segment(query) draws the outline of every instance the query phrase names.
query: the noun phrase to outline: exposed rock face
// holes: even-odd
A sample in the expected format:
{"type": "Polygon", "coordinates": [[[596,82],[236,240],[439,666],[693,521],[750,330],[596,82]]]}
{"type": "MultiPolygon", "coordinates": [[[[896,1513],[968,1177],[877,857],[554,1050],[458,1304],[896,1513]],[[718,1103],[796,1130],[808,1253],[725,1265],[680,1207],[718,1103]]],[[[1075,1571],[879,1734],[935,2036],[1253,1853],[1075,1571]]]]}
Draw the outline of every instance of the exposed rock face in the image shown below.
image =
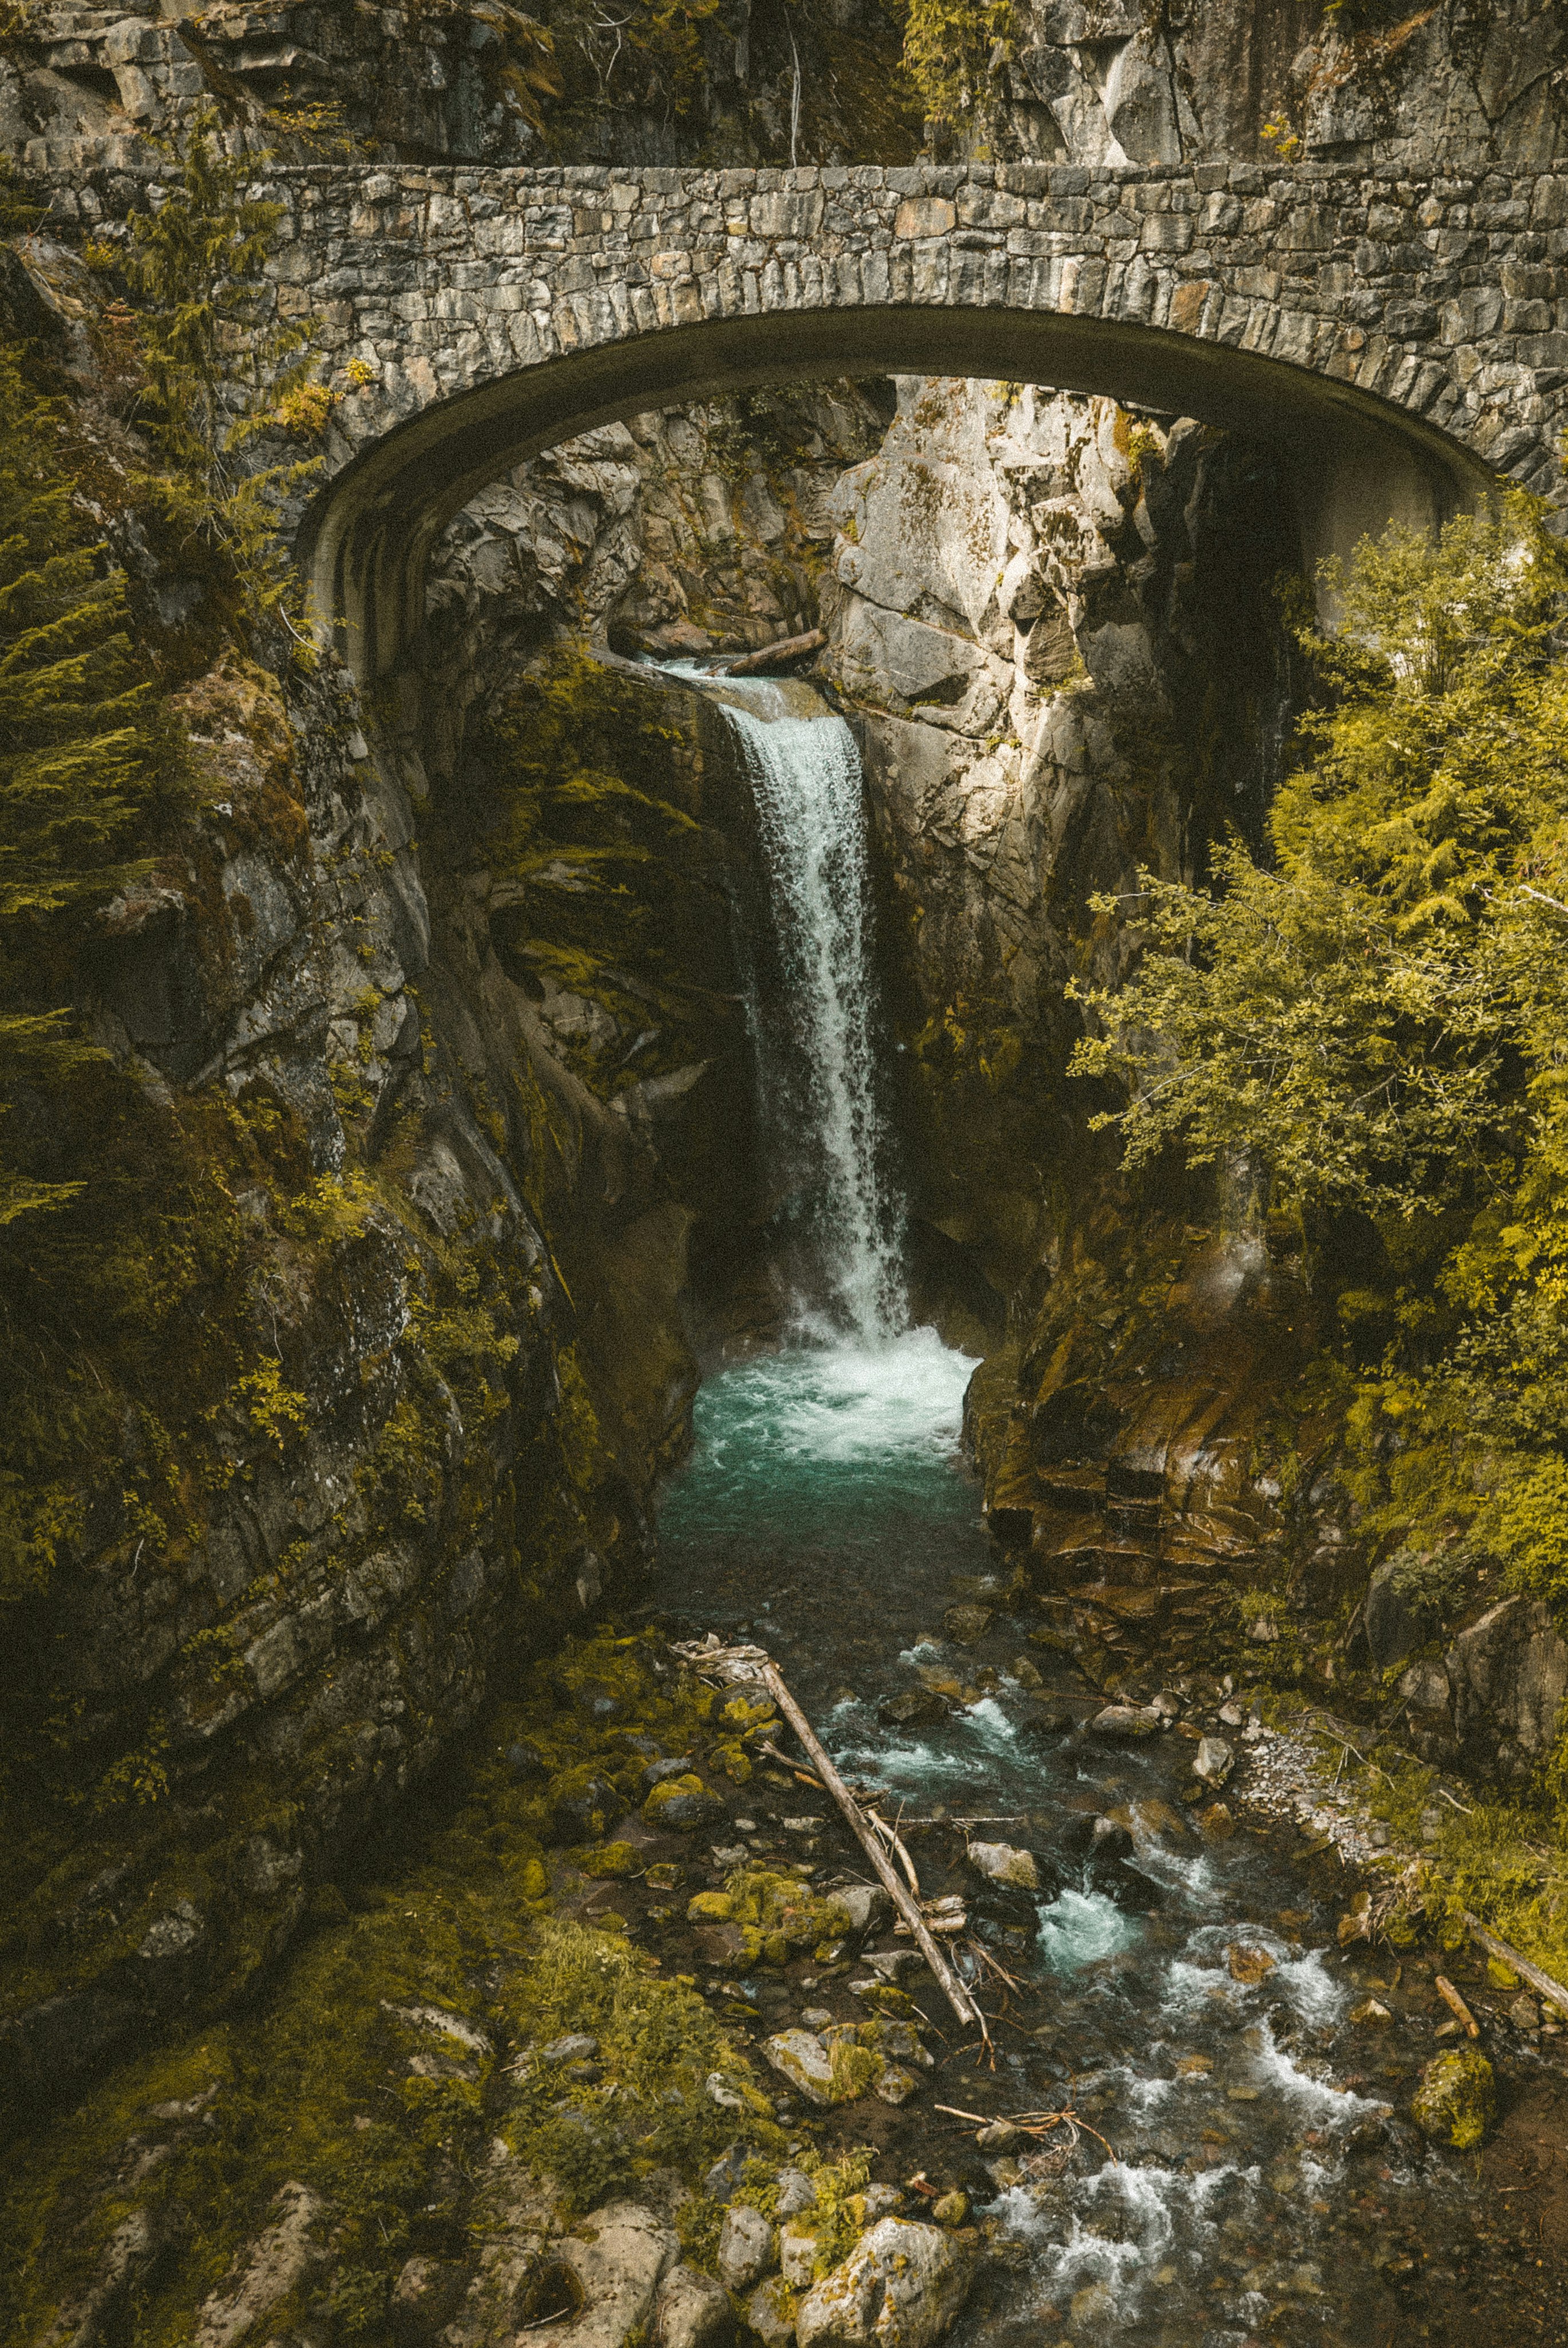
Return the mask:
{"type": "Polygon", "coordinates": [[[1445,1662],[1454,1694],[1455,1726],[1460,1740],[1487,1759],[1495,1740],[1495,1765],[1503,1776],[1529,1776],[1532,1767],[1556,1742],[1568,1694],[1568,1648],[1545,1602],[1517,1596],[1492,1607],[1457,1638],[1445,1662]]]}
{"type": "Polygon", "coordinates": [[[1256,831],[1288,700],[1290,670],[1265,582],[1295,560],[1294,514],[1269,460],[1186,424],[1164,431],[1115,407],[1020,387],[904,382],[897,417],[878,455],[845,475],[834,503],[840,528],[827,597],[833,675],[861,711],[867,780],[894,889],[893,950],[907,1056],[915,1207],[934,1266],[964,1251],[979,1311],[995,1315],[1045,1243],[1060,1179],[1051,1170],[1075,1119],[1061,1075],[1075,1022],[1064,997],[1070,976],[1115,977],[1122,951],[1087,908],[1092,890],[1133,890],[1139,860],[1170,874],[1200,864],[1208,839],[1228,823],[1256,831]]]}
{"type": "Polygon", "coordinates": [[[425,713],[426,756],[442,764],[442,744],[460,741],[465,715],[555,631],[570,626],[620,654],[651,653],[665,658],[764,646],[815,623],[817,582],[833,541],[832,489],[844,469],[874,452],[886,426],[886,410],[853,385],[748,396],[744,400],[651,413],[565,443],[483,489],[447,527],[431,557],[422,659],[431,677],[425,713]]]}
{"type": "Polygon", "coordinates": [[[322,2236],[328,2213],[319,2196],[303,2185],[291,2182],[281,2188],[274,2202],[275,2216],[224,2282],[200,2307],[195,2319],[194,2348],[238,2348],[312,2272],[326,2265],[326,2250],[322,2236]]]}
{"type": "Polygon", "coordinates": [[[1563,28],[1557,12],[1535,0],[1478,11],[1457,0],[1416,13],[1398,6],[1348,17],[1307,0],[1214,0],[1199,9],[1151,11],[1136,5],[1088,6],[1030,0],[1018,13],[1009,57],[997,67],[987,128],[1004,151],[1095,165],[1175,163],[1244,153],[1265,160],[1295,150],[1337,160],[1391,160],[1440,146],[1455,160],[1515,156],[1547,164],[1564,150],[1564,131],[1554,75],[1563,57],[1563,28]]]}
{"type": "Polygon", "coordinates": [[[257,15],[230,5],[179,20],[145,3],[122,15],[71,5],[53,12],[0,60],[0,141],[67,160],[112,142],[123,151],[134,132],[159,132],[213,97],[304,161],[340,156],[351,139],[386,160],[522,162],[558,159],[662,165],[705,156],[734,163],[790,156],[792,141],[804,160],[843,160],[875,153],[901,160],[913,153],[918,129],[912,92],[898,73],[899,26],[875,0],[842,0],[831,8],[805,1],[793,27],[737,0],[703,17],[636,24],[630,43],[578,0],[546,0],[536,14],[482,6],[387,8],[371,17],[339,0],[309,0],[257,15]]]}

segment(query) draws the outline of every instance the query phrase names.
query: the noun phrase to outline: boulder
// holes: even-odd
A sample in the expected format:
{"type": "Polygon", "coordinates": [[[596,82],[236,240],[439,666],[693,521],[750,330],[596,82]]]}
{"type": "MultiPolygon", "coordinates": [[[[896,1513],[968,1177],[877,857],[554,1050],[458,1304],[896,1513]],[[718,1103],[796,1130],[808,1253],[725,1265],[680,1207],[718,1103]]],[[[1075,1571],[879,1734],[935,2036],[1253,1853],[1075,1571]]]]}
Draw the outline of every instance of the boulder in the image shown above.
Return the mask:
{"type": "Polygon", "coordinates": [[[238,2255],[222,2282],[201,2304],[194,2317],[193,2348],[234,2348],[265,2323],[272,2310],[325,2265],[327,2253],[319,2238],[328,2213],[325,2202],[306,2185],[291,2181],[281,2188],[271,2204],[271,2221],[260,2236],[238,2255]]]}
{"type": "Polygon", "coordinates": [[[743,2292],[759,2281],[776,2262],[776,2240],[774,2227],[757,2209],[741,2202],[727,2209],[721,2229],[717,2256],[718,2274],[728,2290],[743,2292]]]}
{"type": "Polygon", "coordinates": [[[1034,1855],[1029,1850],[1001,1843],[969,1842],[968,1849],[968,1860],[988,1880],[1013,1889],[1029,1891],[1040,1890],[1040,1872],[1034,1855]]]}
{"type": "Polygon", "coordinates": [[[866,2348],[874,2341],[882,2348],[930,2348],[958,2314],[972,2281],[976,2261],[972,2248],[943,2229],[887,2217],[876,2223],[843,2262],[814,2286],[799,2304],[796,2327],[799,2348],[866,2348]]]}
{"type": "Polygon", "coordinates": [[[892,1902],[888,1894],[880,1885],[849,1884],[836,1887],[826,1895],[826,1905],[832,1910],[842,1930],[860,1933],[878,1929],[892,1911],[892,1902]]]}
{"type": "Polygon", "coordinates": [[[952,1708],[946,1699],[933,1690],[923,1689],[917,1691],[907,1691],[885,1700],[877,1708],[877,1719],[885,1726],[909,1728],[938,1725],[946,1719],[952,1708]]]}
{"type": "Polygon", "coordinates": [[[816,2229],[804,2219],[798,2219],[785,2224],[781,2230],[779,2240],[779,2266],[783,2280],[793,2291],[807,2290],[812,2283],[817,2250],[816,2229]]]}
{"type": "Polygon", "coordinates": [[[656,1829],[692,1832],[712,1825],[727,1814],[723,1800],[703,1785],[696,1774],[688,1772],[658,1784],[645,1799],[641,1812],[646,1824],[656,1829]]]}
{"type": "MultiPolygon", "coordinates": [[[[679,2260],[679,2238],[653,2211],[632,2202],[611,2203],[591,2214],[579,2233],[564,2235],[553,2246],[553,2266],[568,2278],[571,2295],[578,2302],[575,2313],[559,2319],[561,2333],[569,2325],[571,2348],[622,2348],[633,2335],[646,2338],[661,2282],[679,2260]]],[[[557,2325],[543,2325],[532,2335],[543,2344],[557,2335],[557,2325]]]]}
{"type": "Polygon", "coordinates": [[[779,2170],[777,2180],[777,2211],[781,2221],[816,2207],[817,2200],[816,2188],[812,2179],[801,2170],[792,2166],[779,2170]]]}
{"type": "Polygon", "coordinates": [[[721,2204],[727,2204],[741,2188],[749,2155],[743,2143],[736,2141],[707,2169],[702,2181],[702,2189],[710,2199],[721,2204]]]}
{"type": "Polygon", "coordinates": [[[982,1637],[991,1622],[992,1611],[980,1605],[964,1603],[948,1608],[942,1616],[942,1629],[947,1638],[958,1643],[972,1644],[982,1637]]]}
{"type": "Polygon", "coordinates": [[[1496,2114],[1496,2088],[1491,2065],[1477,2047],[1468,2044],[1443,2052],[1425,2067],[1412,2106],[1413,2116],[1426,2136],[1457,2149],[1467,2149],[1481,2144],[1492,2124],[1496,2114]]]}
{"type": "Polygon", "coordinates": [[[1203,1782],[1217,1787],[1223,1786],[1230,1776],[1235,1765],[1234,1749],[1225,1739],[1204,1736],[1200,1741],[1193,1766],[1194,1775],[1203,1782]]]}
{"type": "Polygon", "coordinates": [[[857,2044],[853,2031],[836,2033],[831,2044],[806,2029],[794,2028],[764,2041],[762,2051],[769,2064],[810,2101],[820,2106],[831,2106],[855,2099],[876,2085],[883,2066],[881,2055],[857,2044]]]}
{"type": "Polygon", "coordinates": [[[1104,1707],[1092,1717],[1089,1724],[1091,1733],[1112,1739],[1127,1741],[1143,1739],[1158,1734],[1163,1725],[1163,1715],[1153,1707],[1114,1704],[1104,1707]]]}
{"type": "Polygon", "coordinates": [[[749,2328],[767,2348],[794,2348],[796,2331],[795,2295],[779,2276],[764,2281],[745,2302],[745,2319],[749,2328]]]}
{"type": "Polygon", "coordinates": [[[1367,1641],[1375,1665],[1380,1671],[1389,1671],[1412,1653],[1430,1634],[1430,1627],[1422,1612],[1401,1595],[1394,1581],[1399,1567],[1392,1560],[1375,1569],[1370,1578],[1362,1613],[1367,1641]]]}
{"type": "Polygon", "coordinates": [[[685,2264],[673,2266],[658,2287],[653,2322],[653,2348],[716,2348],[733,2333],[733,2318],[726,2291],[718,2281],[685,2264]]]}
{"type": "Polygon", "coordinates": [[[1446,1659],[1448,1676],[1453,1686],[1456,1726],[1461,1742],[1495,1747],[1506,1743],[1533,1761],[1553,1744],[1563,1703],[1568,1694],[1568,1644],[1556,1629],[1546,1602],[1517,1596],[1501,1601],[1459,1635],[1446,1659]]]}
{"type": "Polygon", "coordinates": [[[920,2083],[916,2074],[897,2064],[885,2063],[876,2082],[874,2091],[878,2099],[894,2107],[900,2106],[917,2092],[920,2083]]]}

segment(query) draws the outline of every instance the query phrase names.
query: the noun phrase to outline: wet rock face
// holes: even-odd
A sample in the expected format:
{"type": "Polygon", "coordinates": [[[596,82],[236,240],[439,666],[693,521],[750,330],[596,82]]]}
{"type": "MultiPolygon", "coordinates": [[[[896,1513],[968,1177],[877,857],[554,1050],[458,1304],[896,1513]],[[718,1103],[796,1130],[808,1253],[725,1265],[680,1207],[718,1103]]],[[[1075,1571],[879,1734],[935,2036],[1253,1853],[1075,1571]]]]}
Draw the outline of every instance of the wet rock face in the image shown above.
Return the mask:
{"type": "Polygon", "coordinates": [[[748,395],[744,399],[650,414],[563,444],[482,489],[447,527],[430,558],[424,658],[432,674],[427,741],[459,729],[462,716],[558,629],[579,630],[619,653],[675,658],[760,647],[815,625],[817,580],[835,530],[828,501],[842,470],[874,452],[886,426],[886,409],[856,386],[748,395]]]}

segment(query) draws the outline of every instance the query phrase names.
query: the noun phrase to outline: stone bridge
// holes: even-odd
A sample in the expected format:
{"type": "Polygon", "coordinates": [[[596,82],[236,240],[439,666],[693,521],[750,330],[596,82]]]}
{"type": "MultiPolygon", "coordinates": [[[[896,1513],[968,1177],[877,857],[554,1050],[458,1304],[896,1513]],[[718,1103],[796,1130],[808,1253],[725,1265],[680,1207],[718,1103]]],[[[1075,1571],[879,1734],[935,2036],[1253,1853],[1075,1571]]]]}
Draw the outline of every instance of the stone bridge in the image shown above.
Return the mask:
{"type": "MultiPolygon", "coordinates": [[[[1033,381],[1194,416],[1271,440],[1290,458],[1308,561],[1395,518],[1430,522],[1506,477],[1554,499],[1563,490],[1559,445],[1568,411],[1568,177],[1554,173],[1411,176],[1313,162],[1294,167],[1038,165],[766,170],[299,167],[269,183],[288,214],[271,269],[282,314],[313,319],[334,406],[322,474],[297,540],[323,613],[338,618],[344,654],[364,678],[390,673],[421,618],[425,553],[443,524],[481,483],[553,442],[642,408],[770,383],[876,373],[938,373],[1033,381]]],[[[63,209],[119,210],[137,194],[129,163],[60,191],[63,209]]]]}

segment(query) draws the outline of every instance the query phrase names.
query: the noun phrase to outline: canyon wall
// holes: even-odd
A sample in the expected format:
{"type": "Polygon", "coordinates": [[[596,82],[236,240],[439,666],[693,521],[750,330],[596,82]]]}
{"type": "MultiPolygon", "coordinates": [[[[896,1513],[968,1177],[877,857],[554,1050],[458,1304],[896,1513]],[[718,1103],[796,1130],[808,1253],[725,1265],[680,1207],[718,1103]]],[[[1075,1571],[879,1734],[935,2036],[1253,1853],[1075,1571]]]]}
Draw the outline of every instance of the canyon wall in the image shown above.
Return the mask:
{"type": "MultiPolygon", "coordinates": [[[[1113,981],[1129,948],[1091,895],[1134,891],[1139,865],[1194,877],[1227,825],[1255,839],[1292,705],[1290,658],[1269,586],[1296,559],[1295,518],[1269,458],[1193,425],[1011,385],[865,386],[637,419],[558,451],[477,496],[436,551],[424,637],[400,708],[359,706],[346,672],[299,663],[282,633],[243,629],[216,565],[138,511],[139,443],[112,281],[45,235],[5,259],[6,325],[74,416],[137,633],[188,746],[191,791],[177,824],[84,929],[69,1001],[105,1057],[80,1103],[22,1098],[13,1128],[45,1177],[91,1158],[87,1208],[61,1221],[46,1276],[17,1271],[6,1519],[13,1801],[3,2052],[13,2085],[46,2100],[138,2034],[231,1999],[289,1941],[340,1852],[431,1774],[516,1661],[637,1581],[656,1478],[682,1449],[701,1349],[765,1328],[765,1172],[753,1162],[733,921],[753,890],[743,799],[712,707],[624,664],[828,626],[822,675],[860,732],[872,804],[918,1305],[989,1357],[971,1413],[994,1530],[1065,1607],[1063,1637],[1113,1659],[1130,1623],[1197,1641],[1220,1592],[1288,1581],[1338,1640],[1366,1577],[1327,1428],[1295,1423],[1287,1508],[1265,1413],[1313,1325],[1286,1234],[1257,1230],[1245,1200],[1171,1186],[1132,1207],[1064,1062],[1078,1025],[1067,984],[1113,981]],[[420,799],[369,754],[376,731],[413,747],[420,799]],[[56,1274],[82,1233],[68,1311],[56,1274]]],[[[386,156],[661,161],[907,155],[919,114],[881,11],[845,4],[821,14],[719,10],[683,45],[613,57],[586,19],[506,11],[28,17],[0,44],[0,143],[26,164],[126,153],[204,103],[304,158],[347,136],[386,156]]],[[[999,151],[1098,161],[1285,149],[1558,156],[1557,13],[1443,6],[1411,19],[1237,6],[1159,14],[1031,6],[991,64],[976,133],[999,151]]],[[[1536,1722],[1548,1628],[1512,1616],[1446,1674],[1426,1733],[1495,1754],[1488,1721],[1536,1722]]],[[[1408,1653],[1371,1605],[1360,1627],[1380,1668],[1408,1653]]]]}

